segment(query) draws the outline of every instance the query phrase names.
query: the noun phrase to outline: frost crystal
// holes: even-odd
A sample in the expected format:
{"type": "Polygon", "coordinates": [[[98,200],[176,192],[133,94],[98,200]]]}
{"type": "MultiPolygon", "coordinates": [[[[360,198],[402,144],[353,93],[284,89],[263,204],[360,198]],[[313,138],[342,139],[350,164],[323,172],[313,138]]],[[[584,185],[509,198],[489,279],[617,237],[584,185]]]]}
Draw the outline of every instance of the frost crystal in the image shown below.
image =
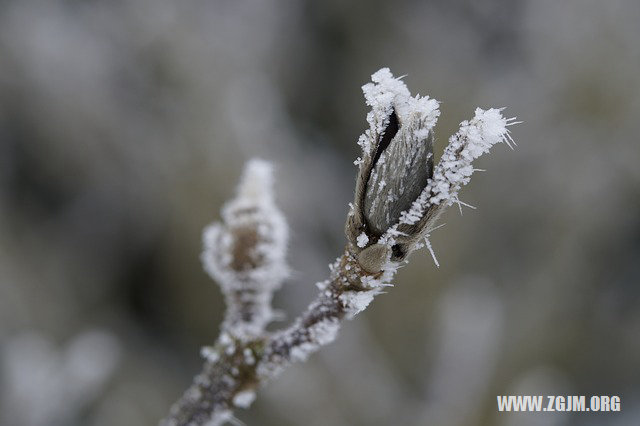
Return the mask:
{"type": "Polygon", "coordinates": [[[357,163],[361,165],[367,160],[371,161],[376,154],[377,146],[389,125],[391,120],[396,120],[403,139],[412,139],[413,149],[419,149],[420,141],[424,141],[435,124],[440,114],[437,101],[428,97],[412,96],[402,80],[393,76],[388,68],[383,68],[372,75],[372,82],[365,84],[362,88],[366,102],[372,109],[367,116],[367,120],[370,126],[359,139],[358,143],[363,150],[363,158],[358,158],[357,163]]]}
{"type": "Polygon", "coordinates": [[[234,396],[233,400],[233,404],[237,407],[244,408],[248,408],[254,401],[256,396],[255,391],[251,390],[245,390],[239,392],[234,396]]]}
{"type": "Polygon", "coordinates": [[[214,363],[218,361],[220,357],[220,354],[213,348],[209,346],[204,346],[206,347],[201,348],[201,356],[209,362],[214,363]]]}
{"type": "Polygon", "coordinates": [[[364,232],[360,234],[357,239],[357,246],[361,248],[367,247],[366,246],[369,241],[369,238],[364,232]]]}
{"type": "Polygon", "coordinates": [[[429,235],[427,234],[425,237],[424,242],[425,240],[425,245],[430,253],[435,264],[439,269],[439,265],[440,266],[438,261],[431,243],[429,239],[429,235]]]}
{"type": "Polygon", "coordinates": [[[355,292],[349,291],[344,293],[340,296],[340,300],[344,307],[348,318],[350,319],[365,309],[371,302],[376,295],[380,293],[381,289],[377,288],[372,290],[355,292]]]}
{"type": "MultiPolygon", "coordinates": [[[[372,82],[365,84],[362,88],[366,102],[372,109],[367,116],[367,120],[371,126],[370,130],[381,134],[393,108],[394,108],[401,123],[413,115],[419,116],[423,120],[425,128],[432,128],[435,124],[440,113],[438,109],[438,101],[431,99],[427,96],[423,97],[418,96],[412,97],[405,83],[400,78],[395,78],[388,68],[383,68],[372,75],[372,82]]],[[[366,142],[362,148],[367,153],[366,142]]],[[[367,132],[363,136],[367,136],[367,132]]]]}

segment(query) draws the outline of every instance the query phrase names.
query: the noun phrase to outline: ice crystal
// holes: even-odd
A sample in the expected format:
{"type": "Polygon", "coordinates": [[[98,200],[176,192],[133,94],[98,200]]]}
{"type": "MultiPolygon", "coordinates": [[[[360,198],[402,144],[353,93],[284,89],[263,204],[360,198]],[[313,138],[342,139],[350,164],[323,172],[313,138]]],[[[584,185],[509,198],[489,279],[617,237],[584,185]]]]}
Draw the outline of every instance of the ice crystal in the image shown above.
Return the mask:
{"type": "Polygon", "coordinates": [[[358,247],[364,248],[365,247],[369,241],[369,237],[363,232],[358,236],[357,243],[358,247]]]}
{"type": "Polygon", "coordinates": [[[364,291],[347,291],[340,295],[340,300],[344,307],[348,318],[350,319],[365,309],[370,304],[373,299],[381,290],[381,288],[375,288],[375,289],[364,291]]]}
{"type": "Polygon", "coordinates": [[[219,360],[220,356],[219,352],[212,347],[208,346],[204,346],[206,347],[201,348],[201,356],[208,361],[208,362],[213,363],[217,362],[219,360]]]}
{"type": "Polygon", "coordinates": [[[237,393],[236,394],[233,399],[233,404],[237,407],[244,408],[248,408],[254,401],[256,396],[255,391],[251,390],[244,390],[237,393]]]}

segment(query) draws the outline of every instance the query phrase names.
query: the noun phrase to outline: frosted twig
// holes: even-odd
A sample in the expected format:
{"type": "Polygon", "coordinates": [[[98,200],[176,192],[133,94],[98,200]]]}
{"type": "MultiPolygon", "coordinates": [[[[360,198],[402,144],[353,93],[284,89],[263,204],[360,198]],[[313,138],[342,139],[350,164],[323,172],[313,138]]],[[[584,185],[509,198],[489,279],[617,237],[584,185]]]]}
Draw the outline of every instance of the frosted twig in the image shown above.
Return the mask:
{"type": "Polygon", "coordinates": [[[210,226],[205,231],[203,259],[206,269],[222,288],[228,309],[216,346],[203,348],[204,367],[191,386],[173,407],[163,425],[218,425],[233,420],[233,408],[247,408],[253,400],[258,386],[273,378],[291,363],[306,360],[308,356],[336,338],[341,322],[363,311],[384,288],[390,286],[397,269],[413,251],[425,245],[436,259],[428,238],[441,212],[453,203],[463,204],[458,195],[461,187],[467,184],[474,169],[472,162],[498,142],[513,143],[507,128],[515,119],[505,119],[499,109],[477,110],[473,119],[461,123],[460,130],[452,136],[437,166],[433,165],[433,129],[439,115],[438,102],[428,97],[412,96],[402,81],[385,68],[372,75],[372,82],[363,86],[366,102],[372,108],[367,117],[370,126],[358,140],[363,152],[355,163],[359,168],[355,191],[345,229],[348,242],[344,252],[330,267],[330,279],[317,284],[320,294],[289,327],[274,333],[265,332],[265,326],[273,317],[271,296],[287,275],[285,260],[287,229],[284,219],[273,201],[270,165],[256,159],[248,164],[236,197],[222,211],[224,223],[210,226]]]}

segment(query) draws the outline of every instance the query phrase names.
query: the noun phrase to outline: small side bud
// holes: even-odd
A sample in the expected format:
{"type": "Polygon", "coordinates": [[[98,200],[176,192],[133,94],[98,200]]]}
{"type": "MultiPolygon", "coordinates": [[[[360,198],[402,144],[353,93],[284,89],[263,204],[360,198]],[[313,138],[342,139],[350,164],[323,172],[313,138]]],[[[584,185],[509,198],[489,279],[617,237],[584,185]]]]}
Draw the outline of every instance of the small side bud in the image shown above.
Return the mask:
{"type": "Polygon", "coordinates": [[[366,248],[359,253],[357,257],[357,260],[360,266],[368,273],[375,274],[381,271],[390,258],[391,253],[391,249],[389,246],[381,244],[375,244],[366,248]]]}

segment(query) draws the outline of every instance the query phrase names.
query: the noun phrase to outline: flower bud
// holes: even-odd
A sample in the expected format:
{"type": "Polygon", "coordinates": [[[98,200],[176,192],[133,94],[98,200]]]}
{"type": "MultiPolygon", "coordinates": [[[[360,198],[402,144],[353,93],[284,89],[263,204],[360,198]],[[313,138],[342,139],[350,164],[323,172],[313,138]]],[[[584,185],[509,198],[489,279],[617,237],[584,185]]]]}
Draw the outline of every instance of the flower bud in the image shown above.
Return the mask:
{"type": "MultiPolygon", "coordinates": [[[[346,235],[357,253],[379,242],[381,238],[399,222],[402,213],[408,211],[427,185],[433,174],[433,138],[432,129],[439,115],[438,102],[428,97],[411,96],[406,86],[400,79],[394,78],[388,69],[384,68],[372,75],[372,82],[363,86],[366,102],[372,108],[367,117],[370,126],[360,138],[358,143],[363,148],[363,156],[356,161],[359,166],[355,198],[346,226],[346,235]]],[[[402,243],[412,243],[415,236],[422,230],[415,226],[411,233],[396,237],[400,244],[393,243],[390,250],[376,250],[366,255],[367,271],[374,265],[383,264],[387,259],[372,259],[373,254],[385,255],[396,261],[404,259],[408,251],[402,247],[402,243]]]]}
{"type": "Polygon", "coordinates": [[[372,82],[363,86],[366,103],[372,108],[366,118],[370,126],[358,140],[364,154],[355,161],[359,167],[354,202],[349,213],[345,229],[347,237],[361,267],[372,275],[383,270],[388,261],[397,262],[405,259],[410,252],[425,244],[430,247],[428,236],[442,210],[454,203],[463,204],[458,197],[460,189],[468,183],[474,170],[472,162],[499,142],[511,146],[512,141],[508,127],[517,123],[514,118],[505,118],[499,109],[476,109],[473,119],[462,122],[459,131],[451,137],[437,166],[433,162],[433,128],[439,116],[438,102],[428,97],[412,96],[403,82],[393,76],[386,67],[372,75],[372,82]]]}
{"type": "Polygon", "coordinates": [[[433,159],[432,132],[420,133],[418,128],[405,128],[419,125],[419,121],[412,117],[408,120],[411,124],[404,124],[402,131],[398,131],[399,124],[395,110],[391,115],[381,143],[376,154],[378,160],[374,161],[374,165],[366,186],[364,205],[364,213],[366,222],[369,226],[370,231],[376,235],[381,235],[399,221],[401,213],[408,210],[426,186],[428,181],[433,176],[433,159]],[[386,139],[390,139],[388,143],[384,143],[386,139]]]}

